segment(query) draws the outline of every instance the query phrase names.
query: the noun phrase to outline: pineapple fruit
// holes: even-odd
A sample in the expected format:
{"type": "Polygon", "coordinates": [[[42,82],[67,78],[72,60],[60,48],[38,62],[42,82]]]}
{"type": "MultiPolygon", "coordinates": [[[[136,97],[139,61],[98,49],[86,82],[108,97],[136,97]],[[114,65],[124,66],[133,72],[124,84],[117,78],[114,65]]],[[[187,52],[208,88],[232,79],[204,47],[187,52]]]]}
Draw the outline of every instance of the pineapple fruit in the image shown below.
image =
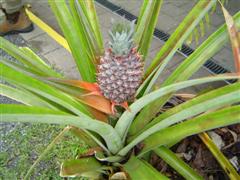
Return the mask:
{"type": "Polygon", "coordinates": [[[143,64],[142,59],[140,55],[137,51],[137,49],[134,45],[133,39],[134,29],[134,21],[130,22],[125,21],[118,23],[114,23],[110,32],[109,31],[110,36],[109,49],[106,50],[104,54],[100,59],[98,67],[97,81],[101,94],[112,102],[113,109],[115,105],[120,105],[127,109],[127,101],[133,100],[137,89],[141,82],[143,74],[143,64]]]}

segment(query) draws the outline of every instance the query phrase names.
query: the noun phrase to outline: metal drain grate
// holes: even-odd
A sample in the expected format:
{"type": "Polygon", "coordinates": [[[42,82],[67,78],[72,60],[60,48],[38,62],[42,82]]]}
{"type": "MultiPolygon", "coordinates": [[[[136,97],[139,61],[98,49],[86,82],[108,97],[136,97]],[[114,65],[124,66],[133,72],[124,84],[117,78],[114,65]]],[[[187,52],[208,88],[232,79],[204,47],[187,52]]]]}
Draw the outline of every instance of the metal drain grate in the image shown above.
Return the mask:
{"type": "MultiPolygon", "coordinates": [[[[134,15],[124,9],[123,9],[119,6],[116,5],[112,3],[107,0],[94,0],[97,2],[106,8],[107,8],[119,15],[131,21],[135,19],[137,20],[137,16],[134,15]]],[[[203,67],[207,69],[210,73],[215,74],[230,73],[230,71],[219,65],[213,61],[213,58],[210,58],[210,59],[205,62],[207,63],[204,63],[203,67]]],[[[170,35],[168,34],[167,33],[155,28],[154,32],[154,36],[159,39],[165,42],[169,39],[170,35]]],[[[193,49],[188,46],[184,44],[181,49],[180,49],[177,51],[186,57],[187,57],[193,53],[194,51],[194,49],[193,49]]],[[[233,83],[237,81],[235,80],[227,80],[224,82],[229,83],[233,83]]],[[[137,21],[136,22],[137,24],[137,21]]]]}

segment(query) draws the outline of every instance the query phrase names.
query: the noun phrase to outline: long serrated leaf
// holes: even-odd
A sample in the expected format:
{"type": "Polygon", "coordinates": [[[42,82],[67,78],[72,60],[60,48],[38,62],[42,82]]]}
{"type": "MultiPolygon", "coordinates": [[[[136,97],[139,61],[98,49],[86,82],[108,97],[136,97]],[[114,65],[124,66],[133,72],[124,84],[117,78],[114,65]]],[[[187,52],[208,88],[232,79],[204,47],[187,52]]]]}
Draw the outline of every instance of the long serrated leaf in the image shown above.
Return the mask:
{"type": "MultiPolygon", "coordinates": [[[[133,137],[130,138],[132,139],[148,129],[149,128],[158,123],[174,115],[180,118],[182,112],[186,115],[188,115],[188,113],[184,113],[188,111],[190,116],[191,113],[193,115],[191,116],[207,111],[212,108],[216,108],[224,105],[229,104],[240,101],[240,96],[236,96],[240,93],[240,83],[234,83],[236,84],[229,85],[203,94],[177,106],[163,113],[154,119],[144,127],[140,123],[139,125],[139,121],[135,121],[133,122],[129,131],[129,135],[133,137]],[[140,131],[138,130],[141,129],[140,131]]],[[[184,119],[187,117],[183,118],[184,119]]]]}
{"type": "Polygon", "coordinates": [[[36,72],[44,76],[57,77],[61,77],[60,74],[59,74],[52,69],[39,57],[32,51],[28,48],[20,48],[15,45],[11,43],[7,40],[2,37],[0,37],[0,48],[2,49],[12,56],[20,62],[25,65],[31,70],[34,72],[36,72]]]}
{"type": "Polygon", "coordinates": [[[84,15],[82,15],[81,10],[78,9],[78,6],[76,6],[77,1],[73,0],[69,1],[69,7],[72,14],[73,18],[78,24],[81,28],[79,28],[79,29],[81,36],[81,41],[86,50],[86,53],[91,61],[94,63],[96,63],[95,54],[95,46],[94,48],[95,41],[94,43],[92,38],[91,40],[91,34],[92,34],[87,28],[88,26],[89,25],[84,23],[84,15]]]}
{"type": "Polygon", "coordinates": [[[209,14],[207,13],[204,18],[208,28],[210,28],[210,21],[209,14]]]}
{"type": "Polygon", "coordinates": [[[146,72],[146,77],[150,75],[150,74],[153,76],[151,80],[147,86],[145,91],[144,94],[146,94],[150,92],[153,86],[156,82],[158,78],[165,68],[177,50],[177,49],[181,47],[183,43],[188,37],[189,35],[193,33],[195,35],[196,28],[198,24],[204,16],[209,10],[213,5],[215,2],[214,0],[212,1],[199,1],[195,7],[192,10],[185,18],[178,27],[165,44],[158,53],[148,68],[146,72]],[[155,69],[157,69],[156,73],[154,74],[150,73],[155,69]]]}
{"type": "Polygon", "coordinates": [[[155,180],[159,179],[164,180],[168,180],[168,178],[152,167],[150,164],[143,160],[136,158],[138,157],[132,156],[131,157],[123,166],[125,171],[127,172],[131,179],[138,180],[138,179],[142,179],[151,180],[149,179],[155,180]]]}
{"type": "Polygon", "coordinates": [[[49,3],[55,15],[60,26],[69,45],[76,63],[80,73],[83,80],[90,82],[95,82],[95,77],[96,69],[92,59],[89,58],[88,53],[88,47],[84,46],[87,45],[79,42],[85,42],[84,38],[85,40],[84,34],[81,33],[81,25],[74,18],[69,10],[67,5],[65,1],[63,0],[49,0],[49,3]]]}
{"type": "Polygon", "coordinates": [[[238,29],[239,27],[235,23],[233,18],[223,6],[221,3],[222,10],[225,18],[225,19],[229,35],[232,47],[233,55],[234,56],[236,72],[240,75],[240,33],[238,29]]]}
{"type": "MultiPolygon", "coordinates": [[[[95,175],[100,174],[99,172],[97,173],[101,168],[103,166],[93,157],[85,157],[87,158],[74,159],[66,160],[62,163],[60,172],[60,176],[63,177],[71,177],[84,176],[84,177],[88,176],[87,174],[91,172],[95,172],[96,173],[95,175]]],[[[97,178],[97,176],[93,177],[96,178],[97,178]]]]}
{"type": "MultiPolygon", "coordinates": [[[[153,33],[155,29],[156,24],[158,19],[159,14],[162,3],[162,0],[157,0],[159,1],[153,1],[153,8],[148,15],[148,20],[145,25],[144,28],[145,28],[143,34],[142,33],[140,41],[138,45],[138,49],[139,53],[143,56],[144,60],[147,56],[148,52],[153,36],[153,33]]],[[[141,21],[140,23],[138,19],[139,24],[141,24],[141,21]]],[[[136,34],[138,33],[137,31],[136,34]]],[[[142,28],[141,26],[140,28],[142,28]]]]}
{"type": "Polygon", "coordinates": [[[2,58],[0,61],[2,63],[16,70],[32,76],[42,76],[44,75],[40,72],[38,72],[30,68],[25,66],[22,64],[8,60],[9,59],[2,58]]]}
{"type": "Polygon", "coordinates": [[[186,44],[190,45],[192,43],[193,39],[193,34],[191,33],[187,39],[186,42],[186,44]]]}
{"type": "Polygon", "coordinates": [[[199,24],[201,35],[201,37],[204,37],[205,33],[205,28],[203,20],[201,21],[200,22],[200,26],[199,24]]]}
{"type": "Polygon", "coordinates": [[[197,134],[203,132],[213,129],[238,123],[240,123],[240,106],[232,106],[234,107],[229,107],[213,112],[206,114],[203,115],[181,123],[167,128],[156,133],[150,136],[142,142],[144,143],[144,147],[139,155],[140,156],[147,152],[160,146],[170,144],[174,142],[177,142],[191,135],[197,134]],[[226,122],[226,118],[227,116],[227,120],[226,122]]]}
{"type": "Polygon", "coordinates": [[[0,84],[0,90],[1,88],[0,94],[22,103],[26,105],[33,106],[46,107],[54,109],[56,109],[56,108],[47,102],[35,95],[29,92],[25,91],[15,88],[2,84],[0,84]]]}
{"type": "Polygon", "coordinates": [[[124,141],[125,139],[127,134],[130,126],[136,114],[145,106],[157,99],[165,95],[178,90],[192,86],[204,83],[217,81],[225,79],[240,78],[240,77],[236,76],[220,76],[218,77],[212,77],[190,80],[173,84],[172,85],[166,86],[144,96],[133,103],[130,107],[130,111],[125,111],[118,121],[115,127],[116,130],[123,139],[124,141]]]}
{"type": "Polygon", "coordinates": [[[203,177],[202,177],[195,172],[192,168],[181,159],[173,152],[169,149],[163,146],[160,147],[155,149],[154,148],[154,152],[169,165],[174,169],[186,179],[197,180],[203,180],[203,177]]]}
{"type": "Polygon", "coordinates": [[[39,95],[63,107],[76,114],[80,114],[85,113],[83,114],[91,115],[90,114],[85,106],[79,102],[78,102],[68,95],[36,79],[19,72],[1,63],[0,64],[0,68],[2,73],[1,76],[2,79],[7,81],[20,87],[22,87],[39,95]]]}
{"type": "Polygon", "coordinates": [[[46,79],[49,81],[56,82],[61,84],[68,85],[74,87],[79,88],[79,90],[93,91],[98,91],[99,89],[96,85],[95,83],[91,83],[83,81],[78,80],[66,79],[49,78],[46,79]]]}
{"type": "Polygon", "coordinates": [[[91,93],[95,92],[95,93],[99,91],[98,85],[97,87],[96,84],[92,83],[85,82],[83,81],[76,80],[60,79],[52,78],[47,80],[51,81],[56,82],[61,84],[54,84],[58,87],[64,91],[68,92],[72,95],[78,98],[81,102],[90,106],[100,111],[108,114],[112,114],[111,106],[111,102],[103,96],[99,95],[91,95],[91,93]],[[63,86],[62,85],[62,84],[72,86],[74,89],[75,87],[73,95],[71,92],[72,88],[71,87],[63,86]],[[79,92],[75,92],[78,88],[79,90],[79,92]]]}
{"type": "MultiPolygon", "coordinates": [[[[228,40],[227,33],[226,25],[223,25],[215,32],[205,41],[186,59],[177,67],[174,71],[160,86],[161,87],[172,84],[172,83],[186,80],[192,76],[202,65],[220,49],[227,41],[228,40]]],[[[136,121],[144,127],[146,123],[150,121],[156,114],[159,110],[167,101],[172,95],[173,94],[170,94],[165,96],[160,99],[158,99],[142,110],[135,120],[136,121]]],[[[234,17],[235,20],[238,27],[240,27],[240,12],[238,12],[234,17]]],[[[156,76],[155,80],[158,77],[156,76]]]]}
{"type": "Polygon", "coordinates": [[[87,92],[89,92],[78,87],[74,87],[70,85],[66,84],[58,83],[59,82],[54,82],[51,80],[44,80],[44,82],[56,88],[61,90],[62,91],[67,93],[68,94],[73,95],[71,96],[76,96],[84,94],[87,92]]]}
{"type": "Polygon", "coordinates": [[[157,67],[156,69],[154,69],[151,73],[142,83],[137,90],[136,94],[136,98],[137,96],[138,98],[144,95],[144,94],[146,90],[148,85],[151,81],[154,76],[154,75],[157,71],[157,67]]]}
{"type": "Polygon", "coordinates": [[[140,44],[141,39],[144,32],[145,28],[148,23],[149,19],[150,18],[154,8],[154,1],[152,0],[148,1],[144,1],[143,5],[141,9],[140,15],[140,19],[139,19],[136,27],[134,36],[134,40],[136,44],[140,44]]]}
{"type": "Polygon", "coordinates": [[[137,32],[139,28],[139,25],[141,28],[140,23],[141,25],[143,21],[142,18],[146,18],[144,16],[145,11],[146,13],[146,9],[149,5],[147,4],[149,4],[149,0],[144,0],[141,6],[138,18],[137,26],[136,24],[135,31],[137,32]]]}
{"type": "Polygon", "coordinates": [[[164,60],[165,61],[164,66],[168,62],[177,50],[183,43],[186,39],[192,32],[192,31],[197,25],[205,15],[216,2],[216,0],[212,0],[210,1],[199,1],[194,7],[191,11],[184,19],[162,48],[153,60],[150,65],[146,71],[146,76],[148,76],[157,65],[164,60]]]}
{"type": "Polygon", "coordinates": [[[196,47],[199,43],[199,33],[197,28],[195,28],[193,32],[194,32],[195,41],[196,47]]]}
{"type": "Polygon", "coordinates": [[[98,43],[96,43],[98,46],[97,51],[98,55],[102,54],[104,49],[102,37],[102,35],[100,31],[100,27],[98,19],[95,8],[94,1],[92,0],[84,1],[78,0],[78,3],[83,6],[81,6],[82,9],[85,14],[88,23],[90,28],[89,29],[91,30],[91,34],[95,35],[94,36],[94,40],[98,43]],[[85,4],[85,6],[84,6],[82,2],[86,3],[85,4]]]}
{"type": "Polygon", "coordinates": [[[200,114],[209,110],[213,110],[219,108],[236,103],[240,102],[240,96],[238,96],[240,93],[239,83],[238,86],[235,86],[235,91],[225,94],[221,96],[216,96],[216,98],[213,98],[204,102],[196,104],[197,105],[190,106],[186,103],[187,104],[177,106],[168,112],[164,113],[155,119],[154,120],[153,125],[152,125],[140,133],[134,136],[134,138],[125,148],[131,149],[133,146],[140,142],[154,133],[172,125],[180,122],[200,114]],[[177,110],[175,114],[174,110],[177,110]]]}
{"type": "Polygon", "coordinates": [[[210,13],[213,14],[215,11],[216,13],[217,4],[216,2],[212,8],[210,13]]]}
{"type": "MultiPolygon", "coordinates": [[[[95,110],[91,108],[85,106],[73,98],[66,94],[40,81],[29,76],[27,76],[6,66],[5,65],[0,63],[0,69],[2,70],[1,79],[6,80],[18,87],[23,88],[45,100],[56,108],[70,113],[74,113],[80,115],[86,114],[90,116],[96,117],[100,117],[99,121],[100,120],[102,120],[106,121],[106,119],[99,116],[99,113],[95,110]]],[[[108,151],[100,141],[89,132],[85,130],[86,133],[92,138],[107,152],[109,152],[108,151]]]]}
{"type": "Polygon", "coordinates": [[[19,105],[0,105],[1,122],[23,122],[40,123],[55,124],[68,125],[75,126],[82,129],[89,130],[95,132],[101,136],[105,141],[107,145],[109,150],[114,154],[118,152],[118,151],[122,146],[121,140],[119,136],[115,130],[109,125],[105,123],[91,118],[83,114],[76,116],[69,115],[61,111],[56,111],[49,109],[37,107],[31,107],[19,105]]]}
{"type": "Polygon", "coordinates": [[[19,47],[20,51],[21,49],[25,54],[31,58],[35,59],[35,61],[37,61],[42,64],[48,67],[49,68],[51,67],[45,62],[36,54],[28,47],[19,47]]]}
{"type": "Polygon", "coordinates": [[[89,88],[88,84],[91,84],[86,82],[76,81],[78,82],[77,84],[65,83],[63,79],[63,81],[59,79],[58,80],[48,79],[49,80],[45,81],[46,83],[51,85],[64,92],[74,97],[82,103],[89,106],[88,110],[89,110],[94,117],[105,122],[107,122],[107,115],[105,114],[112,114],[111,108],[111,104],[109,100],[108,100],[102,96],[99,96],[88,94],[92,92],[86,90],[88,89],[89,90],[89,88]],[[51,81],[56,81],[54,82],[51,81]]]}
{"type": "Polygon", "coordinates": [[[101,96],[91,95],[84,96],[84,95],[82,96],[78,96],[76,97],[80,100],[79,101],[96,109],[107,114],[112,114],[111,106],[111,102],[105,98],[101,96]]]}

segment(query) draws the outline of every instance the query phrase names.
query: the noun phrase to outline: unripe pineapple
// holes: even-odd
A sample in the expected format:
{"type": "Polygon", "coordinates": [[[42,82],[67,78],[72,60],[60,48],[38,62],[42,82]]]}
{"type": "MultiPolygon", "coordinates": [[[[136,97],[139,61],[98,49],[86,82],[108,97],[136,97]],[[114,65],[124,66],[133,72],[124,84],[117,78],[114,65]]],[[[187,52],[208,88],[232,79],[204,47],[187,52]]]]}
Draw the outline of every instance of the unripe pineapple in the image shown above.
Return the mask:
{"type": "Polygon", "coordinates": [[[133,43],[134,21],[130,23],[124,22],[113,24],[112,30],[109,33],[111,38],[109,44],[110,48],[105,51],[104,55],[100,59],[100,63],[98,66],[98,70],[97,79],[100,90],[103,95],[113,103],[119,105],[123,104],[125,102],[133,99],[137,89],[141,82],[143,74],[143,65],[141,57],[136,50],[133,43]]]}

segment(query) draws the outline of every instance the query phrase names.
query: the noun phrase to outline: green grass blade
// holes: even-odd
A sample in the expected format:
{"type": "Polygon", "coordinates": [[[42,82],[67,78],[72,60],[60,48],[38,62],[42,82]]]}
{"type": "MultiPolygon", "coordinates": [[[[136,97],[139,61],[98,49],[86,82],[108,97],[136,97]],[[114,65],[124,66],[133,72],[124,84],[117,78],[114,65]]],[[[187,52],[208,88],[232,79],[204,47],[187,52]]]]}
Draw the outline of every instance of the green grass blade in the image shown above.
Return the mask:
{"type": "Polygon", "coordinates": [[[190,80],[173,84],[159,89],[149,94],[144,96],[136,101],[132,104],[131,103],[130,110],[132,111],[125,111],[118,121],[115,127],[116,130],[123,139],[124,140],[125,139],[128,132],[130,126],[136,114],[145,106],[157,99],[163,96],[172,92],[178,91],[178,90],[192,86],[204,83],[217,81],[226,79],[239,78],[238,76],[221,76],[217,77],[212,77],[190,80]]]}
{"type": "Polygon", "coordinates": [[[89,58],[88,53],[88,47],[86,47],[85,38],[85,37],[81,30],[81,24],[78,23],[69,10],[67,5],[65,1],[63,0],[49,0],[49,3],[54,13],[66,39],[67,40],[74,58],[81,76],[84,81],[93,82],[95,82],[95,77],[96,69],[92,59],[89,58]]]}
{"type": "MultiPolygon", "coordinates": [[[[227,42],[228,38],[227,29],[226,30],[226,24],[221,27],[214,33],[198,48],[186,59],[179,65],[176,69],[159,87],[163,87],[171,84],[175,82],[178,82],[186,80],[192,76],[207,60],[211,57],[227,42]]],[[[172,95],[173,94],[169,94],[159,99],[158,99],[143,109],[137,117],[135,121],[142,125],[140,129],[146,125],[146,123],[150,121],[155,115],[159,110],[167,101],[172,95]]],[[[238,12],[234,17],[236,23],[240,28],[240,12],[238,12]]],[[[155,80],[157,77],[156,75],[155,80]]]]}
{"type": "Polygon", "coordinates": [[[160,147],[155,149],[154,148],[154,152],[169,165],[174,169],[186,179],[197,180],[203,180],[203,178],[199,175],[187,164],[180,158],[177,155],[167,148],[163,146],[160,147]]]}
{"type": "Polygon", "coordinates": [[[127,172],[131,179],[135,180],[142,179],[151,180],[149,179],[156,180],[168,180],[168,178],[160,173],[160,172],[153,168],[150,164],[143,160],[141,160],[134,156],[130,156],[132,157],[123,165],[125,171],[127,172]]]}
{"type": "Polygon", "coordinates": [[[227,103],[231,104],[231,103],[240,101],[240,97],[238,95],[240,92],[240,83],[237,83],[230,85],[208,92],[186,102],[174,107],[155,118],[149,123],[143,127],[140,123],[141,122],[135,120],[132,124],[130,129],[129,131],[129,135],[133,137],[130,138],[132,139],[148,129],[149,128],[158,123],[169,117],[174,115],[176,116],[180,116],[181,112],[184,112],[189,111],[191,115],[191,113],[195,113],[195,115],[202,112],[206,111],[211,108],[216,108],[217,106],[221,106],[227,103]],[[221,100],[225,98],[226,102],[225,102],[221,100]],[[233,99],[228,99],[231,98],[233,99]],[[140,131],[138,130],[141,129],[140,131]]]}
{"type": "Polygon", "coordinates": [[[219,163],[230,179],[240,179],[240,177],[239,175],[231,164],[221,151],[215,144],[208,135],[207,133],[202,133],[198,135],[211,152],[219,163]]]}
{"type": "Polygon", "coordinates": [[[29,169],[23,180],[28,180],[32,172],[37,165],[47,154],[54,146],[64,135],[70,128],[71,127],[67,127],[63,129],[53,140],[45,149],[40,155],[37,159],[29,169]]]}
{"type": "Polygon", "coordinates": [[[181,140],[189,136],[217,128],[234,124],[240,123],[240,106],[231,106],[233,107],[228,107],[221,110],[206,114],[170,127],[164,129],[158,132],[153,134],[143,141],[144,145],[144,147],[139,155],[140,156],[147,152],[160,146],[169,144],[180,141],[181,140]],[[226,122],[226,118],[227,116],[227,120],[226,122]]]}
{"type": "Polygon", "coordinates": [[[88,134],[81,129],[80,129],[76,127],[71,127],[69,131],[71,132],[71,134],[77,137],[81,140],[85,142],[90,148],[97,147],[98,145],[88,134]]]}
{"type": "Polygon", "coordinates": [[[21,122],[40,123],[57,124],[74,126],[82,129],[89,130],[95,132],[101,136],[105,141],[109,149],[113,154],[118,152],[118,150],[122,147],[121,140],[119,136],[115,130],[109,125],[100,121],[91,118],[83,114],[76,116],[69,115],[61,111],[56,111],[44,108],[36,107],[31,107],[19,105],[0,105],[1,120],[0,121],[5,122],[21,122]]]}

